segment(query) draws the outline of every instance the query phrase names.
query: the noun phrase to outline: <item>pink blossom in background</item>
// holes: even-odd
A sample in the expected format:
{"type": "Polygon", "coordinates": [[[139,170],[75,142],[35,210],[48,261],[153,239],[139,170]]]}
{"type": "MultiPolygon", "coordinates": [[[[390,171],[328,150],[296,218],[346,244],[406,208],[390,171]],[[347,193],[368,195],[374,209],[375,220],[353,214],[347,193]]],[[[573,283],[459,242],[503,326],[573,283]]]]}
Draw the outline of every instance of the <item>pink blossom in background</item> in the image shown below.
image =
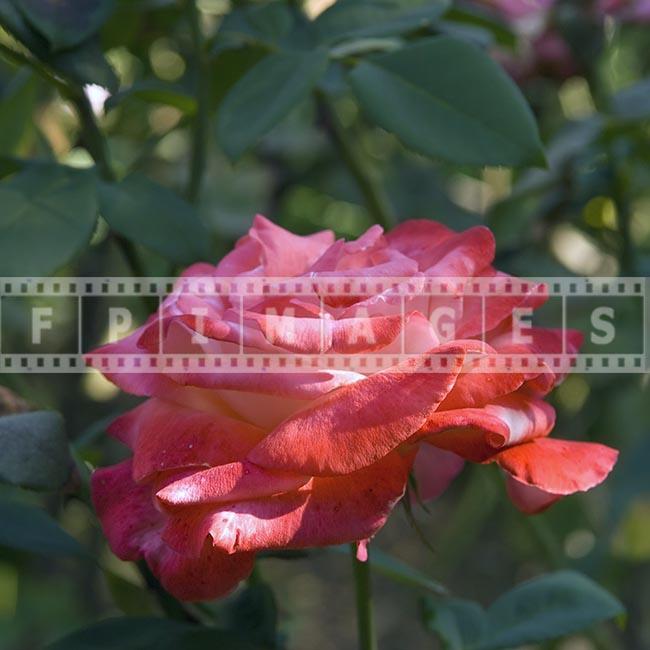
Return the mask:
{"type": "Polygon", "coordinates": [[[622,22],[639,23],[644,23],[650,21],[650,0],[601,0],[598,5],[599,10],[604,14],[622,22]]]}
{"type": "MultiPolygon", "coordinates": [[[[543,398],[563,378],[545,365],[523,373],[478,372],[463,365],[467,355],[480,350],[490,355],[561,352],[562,338],[558,330],[532,328],[530,342],[521,343],[515,333],[514,310],[521,306],[538,307],[545,296],[507,296],[495,301],[484,319],[476,299],[461,302],[452,339],[442,337],[429,318],[432,306],[460,305],[453,298],[409,296],[405,320],[394,294],[321,298],[315,286],[313,295],[248,297],[241,304],[228,297],[175,292],[166,299],[159,313],[127,338],[103,347],[97,354],[157,354],[160,317],[165,350],[181,353],[229,354],[242,346],[246,354],[260,353],[361,355],[396,351],[403,345],[407,361],[384,371],[367,373],[316,367],[300,372],[275,373],[183,372],[113,374],[108,377],[125,391],[148,398],[113,423],[109,431],[132,451],[129,460],[94,472],[92,482],[94,503],[113,551],[124,560],[145,559],[167,590],[182,600],[202,600],[226,594],[251,572],[256,552],[358,542],[363,558],[366,542],[378,532],[405,491],[411,470],[423,500],[440,495],[466,462],[496,463],[506,475],[509,498],[526,513],[538,512],[565,495],[588,490],[603,481],[615,463],[617,452],[600,444],[551,439],[556,414],[543,398]],[[418,372],[419,363],[430,355],[446,355],[453,360],[443,372],[418,372]],[[360,325],[372,336],[356,336],[360,325]]],[[[336,240],[329,230],[302,238],[258,216],[248,234],[216,265],[201,263],[190,267],[183,276],[248,277],[304,277],[314,281],[334,276],[423,278],[444,276],[492,278],[497,285],[509,277],[493,269],[494,239],[488,228],[478,227],[459,233],[431,220],[407,221],[386,234],[375,225],[355,241],[336,240]]],[[[577,351],[581,338],[578,332],[568,332],[569,352],[577,351]]]]}
{"type": "MultiPolygon", "coordinates": [[[[556,26],[554,14],[559,3],[555,0],[476,0],[477,4],[491,9],[503,19],[520,39],[519,50],[516,54],[503,51],[496,51],[495,56],[515,79],[520,82],[535,76],[545,76],[562,80],[580,73],[580,68],[567,42],[556,26]]],[[[599,0],[591,11],[594,19],[601,20],[607,16],[621,23],[644,23],[650,21],[650,0],[599,0]]]]}

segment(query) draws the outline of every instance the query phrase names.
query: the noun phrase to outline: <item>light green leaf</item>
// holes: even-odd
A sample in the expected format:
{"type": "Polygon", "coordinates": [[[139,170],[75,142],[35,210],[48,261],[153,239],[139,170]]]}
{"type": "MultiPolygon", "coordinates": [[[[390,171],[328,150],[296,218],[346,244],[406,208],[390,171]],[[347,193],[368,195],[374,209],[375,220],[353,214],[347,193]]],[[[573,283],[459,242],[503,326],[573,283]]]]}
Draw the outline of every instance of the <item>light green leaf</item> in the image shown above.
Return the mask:
{"type": "Polygon", "coordinates": [[[113,10],[113,0],[12,0],[14,4],[33,27],[48,40],[54,50],[68,49],[78,45],[97,32],[113,10]]]}
{"type": "Polygon", "coordinates": [[[27,488],[39,490],[56,490],[63,486],[69,477],[72,466],[72,460],[70,455],[62,417],[58,413],[49,411],[40,411],[0,416],[0,481],[27,488]]]}
{"type": "Polygon", "coordinates": [[[218,111],[217,126],[217,137],[226,154],[232,158],[237,158],[256,142],[305,98],[326,70],[328,59],[326,50],[316,50],[309,52],[282,52],[268,55],[247,72],[232,88],[224,99],[218,111]]]}
{"type": "Polygon", "coordinates": [[[194,208],[179,196],[170,190],[137,173],[127,177],[119,183],[98,182],[100,209],[101,214],[115,231],[179,264],[184,264],[209,259],[211,254],[208,233],[194,208]]]}
{"type": "Polygon", "coordinates": [[[480,650],[495,650],[553,639],[582,630],[597,623],[616,617],[624,612],[622,604],[613,596],[586,576],[573,571],[558,571],[526,582],[519,585],[499,598],[486,612],[489,623],[486,638],[480,646],[480,650]]]}
{"type": "Polygon", "coordinates": [[[485,53],[465,42],[449,37],[438,37],[424,40],[397,51],[371,58],[358,65],[349,75],[352,88],[369,117],[382,127],[398,136],[408,147],[423,154],[462,164],[483,165],[523,165],[544,163],[543,152],[534,118],[521,93],[501,68],[485,53]]]}
{"type": "Polygon", "coordinates": [[[2,524],[0,528],[0,545],[15,549],[43,555],[60,555],[87,556],[86,550],[72,537],[59,526],[57,522],[42,510],[31,505],[10,500],[0,499],[0,520],[2,524]]]}
{"type": "Polygon", "coordinates": [[[4,208],[0,212],[0,275],[46,275],[54,271],[70,260],[89,240],[95,226],[97,214],[93,173],[86,171],[77,170],[54,164],[34,164],[0,184],[0,204],[4,208]]]}

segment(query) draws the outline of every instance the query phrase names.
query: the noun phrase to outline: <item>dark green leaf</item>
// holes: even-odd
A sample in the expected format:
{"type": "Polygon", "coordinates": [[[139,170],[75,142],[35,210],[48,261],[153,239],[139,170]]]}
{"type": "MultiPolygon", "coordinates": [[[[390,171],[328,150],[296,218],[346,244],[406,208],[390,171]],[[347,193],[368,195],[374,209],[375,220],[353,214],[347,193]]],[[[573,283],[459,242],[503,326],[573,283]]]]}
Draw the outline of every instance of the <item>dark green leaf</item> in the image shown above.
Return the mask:
{"type": "Polygon", "coordinates": [[[39,56],[47,50],[47,44],[44,39],[31,28],[20,11],[14,5],[13,0],[0,0],[0,24],[11,34],[35,54],[39,56]]]}
{"type": "Polygon", "coordinates": [[[184,113],[188,115],[193,115],[196,110],[196,102],[195,98],[181,87],[161,81],[152,79],[138,82],[127,88],[109,97],[105,104],[105,108],[109,110],[114,108],[126,100],[134,98],[150,103],[163,104],[177,108],[184,113]]]}
{"type": "Polygon", "coordinates": [[[211,108],[217,107],[235,84],[256,64],[267,55],[268,51],[264,48],[259,46],[247,46],[221,50],[217,52],[210,62],[210,68],[211,82],[210,86],[211,96],[210,100],[211,108]]]}
{"type": "Polygon", "coordinates": [[[13,0],[14,4],[33,27],[48,40],[54,50],[67,49],[78,45],[90,36],[95,34],[110,14],[113,8],[113,0],[13,0]]]}
{"type": "Polygon", "coordinates": [[[466,650],[477,647],[484,635],[487,624],[487,619],[484,610],[478,603],[468,600],[452,599],[438,602],[427,598],[423,603],[423,617],[425,626],[437,636],[445,650],[466,650]]]}
{"type": "Polygon", "coordinates": [[[11,0],[0,0],[0,24],[15,38],[30,50],[33,55],[66,78],[79,85],[96,83],[107,88],[112,92],[116,92],[118,85],[118,80],[112,68],[105,58],[97,38],[91,38],[82,42],[76,47],[58,52],[52,52],[48,42],[27,23],[23,16],[14,6],[11,0]]]}
{"type": "Polygon", "coordinates": [[[331,43],[346,39],[397,35],[428,27],[449,7],[449,0],[438,0],[419,2],[400,0],[339,0],[316,18],[314,28],[319,39],[325,43],[331,43]]]}
{"type": "Polygon", "coordinates": [[[10,155],[15,153],[28,131],[34,127],[34,122],[32,114],[32,110],[36,97],[38,86],[38,79],[30,70],[20,70],[14,77],[5,89],[0,100],[0,124],[5,125],[0,131],[0,156],[10,155]]]}
{"type": "Polygon", "coordinates": [[[295,25],[295,20],[287,3],[281,0],[262,4],[236,8],[225,16],[214,43],[213,54],[226,47],[254,43],[273,45],[277,44],[289,34],[295,25]]]}
{"type": "Polygon", "coordinates": [[[52,164],[35,164],[0,184],[0,204],[4,207],[0,213],[0,275],[47,275],[60,267],[72,258],[89,240],[95,226],[97,209],[92,173],[52,164]]]}
{"type": "Polygon", "coordinates": [[[489,624],[486,638],[480,646],[480,650],[495,650],[553,639],[582,630],[597,623],[616,617],[624,611],[622,604],[613,596],[584,575],[571,571],[559,571],[523,583],[500,597],[487,611],[489,624]]]}
{"type": "Polygon", "coordinates": [[[493,40],[500,45],[513,49],[516,45],[517,39],[511,28],[494,12],[488,10],[481,6],[475,6],[465,5],[452,7],[444,14],[444,23],[454,23],[461,26],[466,26],[481,29],[490,34],[493,40]]]}
{"type": "Polygon", "coordinates": [[[372,58],[359,64],[349,75],[353,89],[364,109],[378,125],[396,134],[407,146],[421,153],[463,164],[482,165],[508,165],[541,164],[544,158],[535,120],[521,93],[500,67],[486,54],[471,45],[449,37],[439,37],[425,40],[397,51],[372,58]]]}
{"type": "Polygon", "coordinates": [[[232,158],[237,158],[265,134],[305,98],[326,70],[328,59],[326,50],[316,50],[311,52],[283,52],[269,55],[256,64],[247,74],[234,85],[220,106],[217,122],[217,137],[225,152],[232,158]]]}
{"type": "Polygon", "coordinates": [[[418,588],[432,593],[438,595],[443,595],[448,593],[446,588],[440,583],[432,579],[392,556],[377,549],[370,549],[370,555],[371,569],[375,572],[384,575],[392,580],[413,588],[418,588]]]}
{"type": "Polygon", "coordinates": [[[48,646],[46,650],[152,650],[205,650],[209,648],[235,650],[252,650],[260,647],[242,639],[238,633],[160,618],[144,618],[130,617],[108,619],[74,632],[68,636],[48,646]]]}
{"type": "Polygon", "coordinates": [[[68,479],[72,465],[62,417],[56,412],[40,411],[8,415],[0,417],[0,481],[27,488],[41,490],[54,490],[63,486],[68,479]]]}
{"type": "Polygon", "coordinates": [[[133,174],[118,183],[99,183],[99,192],[100,212],[113,229],[132,240],[149,248],[180,265],[210,258],[209,235],[193,207],[174,192],[154,182],[139,174],[133,174]]]}
{"type": "Polygon", "coordinates": [[[274,594],[270,586],[255,576],[239,596],[227,608],[227,628],[240,631],[248,640],[268,648],[276,647],[277,641],[277,629],[278,615],[277,606],[274,594]]]}
{"type": "Polygon", "coordinates": [[[447,650],[501,650],[554,639],[577,632],[597,623],[616,617],[624,611],[620,602],[601,587],[585,576],[574,571],[557,571],[520,584],[499,598],[485,612],[476,602],[457,600],[437,602],[425,600],[423,614],[425,625],[439,637],[447,650]]]}
{"type": "Polygon", "coordinates": [[[104,570],[104,577],[114,603],[124,614],[131,616],[147,616],[154,613],[148,590],[143,587],[135,584],[127,580],[119,575],[108,570],[104,570]]]}
{"type": "Polygon", "coordinates": [[[97,84],[102,86],[113,92],[117,90],[119,83],[117,76],[105,57],[97,40],[91,39],[72,49],[56,53],[49,58],[50,65],[78,85],[97,84]]]}
{"type": "Polygon", "coordinates": [[[0,528],[0,546],[46,555],[64,555],[86,556],[86,552],[80,544],[60,527],[53,519],[42,510],[31,505],[2,499],[0,503],[0,520],[2,524],[0,528]]]}

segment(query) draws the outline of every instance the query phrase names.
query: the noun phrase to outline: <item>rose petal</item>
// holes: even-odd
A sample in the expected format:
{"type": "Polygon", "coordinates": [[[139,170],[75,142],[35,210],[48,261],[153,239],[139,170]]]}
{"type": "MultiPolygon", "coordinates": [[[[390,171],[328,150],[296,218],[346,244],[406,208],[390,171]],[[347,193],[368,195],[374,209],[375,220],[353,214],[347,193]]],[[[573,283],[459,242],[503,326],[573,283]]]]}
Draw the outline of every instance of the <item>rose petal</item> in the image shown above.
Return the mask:
{"type": "Polygon", "coordinates": [[[208,412],[186,407],[157,398],[151,398],[115,421],[109,428],[109,432],[123,440],[128,441],[134,452],[133,464],[135,481],[141,481],[158,472],[189,467],[220,465],[242,459],[265,436],[263,431],[247,423],[220,413],[216,405],[212,412],[208,412]]]}
{"type": "Polygon", "coordinates": [[[405,441],[420,428],[450,390],[462,365],[464,354],[463,347],[443,346],[430,352],[450,356],[454,359],[446,372],[423,372],[417,365],[423,362],[417,356],[387,371],[379,372],[361,381],[343,388],[318,400],[282,423],[249,454],[249,459],[262,466],[305,473],[317,476],[349,473],[373,463],[405,441]]]}
{"type": "Polygon", "coordinates": [[[427,442],[443,449],[451,451],[468,460],[482,462],[490,458],[499,449],[505,446],[548,435],[555,423],[555,414],[553,408],[542,400],[519,393],[515,393],[499,399],[481,408],[473,408],[439,411],[433,414],[418,433],[416,439],[426,437],[427,442]]]}
{"type": "Polygon", "coordinates": [[[296,235],[278,226],[261,215],[256,215],[249,236],[260,244],[266,274],[272,276],[294,276],[302,274],[330,246],[334,243],[334,234],[328,230],[304,237],[296,235]]]}
{"type": "Polygon", "coordinates": [[[212,536],[214,545],[218,548],[231,553],[276,548],[298,548],[346,543],[371,538],[384,524],[393,507],[403,494],[412,460],[393,452],[375,464],[348,475],[314,479],[310,490],[288,493],[275,497],[230,503],[216,510],[190,509],[171,518],[163,536],[171,546],[189,551],[202,542],[207,531],[212,536]]]}
{"type": "Polygon", "coordinates": [[[261,498],[298,490],[311,480],[310,476],[271,471],[260,467],[248,461],[230,463],[191,473],[189,476],[169,482],[156,492],[156,496],[163,509],[172,510],[191,505],[197,506],[261,498]]]}
{"type": "Polygon", "coordinates": [[[122,560],[135,561],[144,557],[151,569],[166,590],[181,600],[207,600],[225,595],[252,571],[254,560],[253,553],[228,554],[206,543],[196,557],[183,556],[170,548],[162,541],[160,535],[164,522],[163,516],[154,508],[150,487],[136,485],[131,478],[131,461],[126,461],[115,466],[95,471],[91,479],[94,505],[112,549],[122,560]]]}
{"type": "Polygon", "coordinates": [[[526,514],[537,514],[542,512],[562,498],[561,495],[552,494],[521,482],[508,473],[506,476],[506,489],[509,497],[515,506],[520,510],[526,514]]]}
{"type": "Polygon", "coordinates": [[[542,438],[529,441],[500,451],[491,459],[520,482],[556,495],[566,495],[581,491],[586,491],[601,483],[613,469],[618,456],[618,451],[604,445],[595,443],[542,438]]]}
{"type": "Polygon", "coordinates": [[[425,443],[419,447],[414,461],[413,472],[416,481],[418,498],[425,502],[439,497],[463,468],[465,461],[459,456],[451,452],[440,449],[425,443]]]}

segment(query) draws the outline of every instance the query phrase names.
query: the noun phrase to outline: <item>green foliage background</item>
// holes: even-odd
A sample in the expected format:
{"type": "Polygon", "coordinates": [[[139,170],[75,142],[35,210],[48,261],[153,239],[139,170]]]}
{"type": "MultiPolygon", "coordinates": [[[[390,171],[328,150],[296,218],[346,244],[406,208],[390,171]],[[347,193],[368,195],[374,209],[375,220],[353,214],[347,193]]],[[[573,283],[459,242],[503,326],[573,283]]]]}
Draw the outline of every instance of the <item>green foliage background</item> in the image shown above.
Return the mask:
{"type": "MultiPolygon", "coordinates": [[[[518,88],[488,53],[494,46],[517,52],[518,40],[494,14],[473,4],[403,0],[340,0],[320,14],[317,3],[166,0],[0,1],[0,275],[171,275],[196,260],[216,261],[248,227],[256,211],[301,234],[325,227],[352,238],[377,221],[386,227],[408,218],[433,218],[459,229],[484,222],[497,233],[497,267],[519,275],[650,275],[650,92],[649,29],[643,26],[590,23],[587,2],[561,2],[557,18],[579,64],[579,73],[565,80],[533,75],[518,88]],[[102,109],[102,86],[111,93],[102,109]]],[[[650,648],[650,406],[647,375],[574,375],[554,394],[559,437],[600,441],[621,449],[621,462],[608,483],[591,493],[567,499],[539,518],[524,518],[505,501],[498,477],[482,466],[470,469],[426,512],[396,512],[372,555],[379,641],[382,648],[498,648],[524,645],[572,650],[650,648]],[[621,600],[628,614],[615,623],[597,624],[622,612],[619,603],[596,583],[621,600]],[[512,590],[518,582],[544,574],[540,581],[512,590]]],[[[264,559],[247,587],[225,602],[184,609],[158,591],[150,577],[111,555],[92,512],[84,502],[89,467],[115,462],[124,452],[103,434],[107,422],[134,402],[93,375],[2,375],[2,413],[33,412],[0,418],[0,646],[18,650],[39,648],[107,617],[129,617],[78,632],[55,648],[124,648],[355,647],[351,569],[339,549],[264,559]]],[[[3,346],[22,340],[24,311],[3,309],[3,346]]],[[[56,327],[61,352],[75,339],[73,304],[56,327]]],[[[101,313],[90,311],[87,317],[96,342],[103,336],[101,313]]],[[[132,308],[143,318],[149,306],[135,301],[132,308]]]]}

